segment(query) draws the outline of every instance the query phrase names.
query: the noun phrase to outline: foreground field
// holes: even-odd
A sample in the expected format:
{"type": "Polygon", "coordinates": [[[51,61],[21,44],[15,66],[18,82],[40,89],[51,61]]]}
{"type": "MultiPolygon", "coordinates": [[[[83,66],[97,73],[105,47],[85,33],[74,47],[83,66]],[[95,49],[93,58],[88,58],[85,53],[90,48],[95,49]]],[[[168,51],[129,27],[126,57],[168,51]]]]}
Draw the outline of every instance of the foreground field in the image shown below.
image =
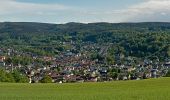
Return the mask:
{"type": "Polygon", "coordinates": [[[65,84],[18,84],[0,83],[0,100],[170,100],[170,78],[161,78],[159,79],[155,79],[136,81],[119,81],[113,82],[99,83],[95,83],[65,84]]]}

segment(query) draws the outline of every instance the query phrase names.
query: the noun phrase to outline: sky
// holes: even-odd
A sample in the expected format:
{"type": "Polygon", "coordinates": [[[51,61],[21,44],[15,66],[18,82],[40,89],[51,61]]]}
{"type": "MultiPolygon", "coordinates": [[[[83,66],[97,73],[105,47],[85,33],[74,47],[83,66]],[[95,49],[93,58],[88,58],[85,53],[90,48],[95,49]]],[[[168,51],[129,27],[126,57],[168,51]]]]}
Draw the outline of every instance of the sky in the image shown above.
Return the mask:
{"type": "Polygon", "coordinates": [[[58,23],[78,22],[84,23],[101,22],[117,23],[126,22],[170,22],[170,0],[0,0],[0,22],[36,22],[51,23],[55,23],[60,24],[58,23]]]}

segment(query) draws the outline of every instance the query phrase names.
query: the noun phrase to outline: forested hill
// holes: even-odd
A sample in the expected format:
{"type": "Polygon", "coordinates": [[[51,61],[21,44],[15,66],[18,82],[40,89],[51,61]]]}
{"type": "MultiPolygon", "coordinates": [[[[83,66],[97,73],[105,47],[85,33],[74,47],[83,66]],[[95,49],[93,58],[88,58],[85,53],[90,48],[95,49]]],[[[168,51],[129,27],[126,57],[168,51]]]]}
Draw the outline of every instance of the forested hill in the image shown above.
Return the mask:
{"type": "Polygon", "coordinates": [[[87,24],[79,23],[75,23],[73,22],[65,24],[53,24],[43,23],[25,22],[3,22],[5,23],[0,23],[0,32],[2,33],[6,32],[19,33],[26,33],[30,32],[33,33],[40,32],[45,33],[62,32],[69,32],[67,33],[76,32],[103,32],[120,30],[133,31],[153,31],[169,31],[170,29],[170,23],[157,22],[153,22],[135,23],[91,23],[87,24]]]}
{"type": "Polygon", "coordinates": [[[3,22],[5,23],[0,23],[0,46],[3,47],[26,48],[30,49],[31,47],[35,47],[31,49],[38,49],[50,52],[53,50],[58,49],[58,45],[62,48],[64,46],[57,44],[60,42],[68,42],[73,41],[77,44],[80,44],[84,42],[98,43],[102,44],[109,43],[113,43],[116,47],[114,48],[121,48],[123,49],[116,51],[123,53],[127,56],[146,57],[144,56],[153,55],[158,56],[162,58],[170,56],[170,23],[157,22],[135,23],[92,23],[86,24],[78,23],[56,24],[39,23],[25,22],[3,22]]]}

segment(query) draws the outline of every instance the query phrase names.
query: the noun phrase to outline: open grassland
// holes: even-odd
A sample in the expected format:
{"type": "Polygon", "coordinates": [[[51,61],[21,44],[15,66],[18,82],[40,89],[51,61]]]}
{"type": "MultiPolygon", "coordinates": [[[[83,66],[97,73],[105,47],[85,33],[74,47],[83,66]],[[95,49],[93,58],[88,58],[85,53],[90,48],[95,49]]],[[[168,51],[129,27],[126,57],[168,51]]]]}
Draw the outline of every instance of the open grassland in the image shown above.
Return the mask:
{"type": "Polygon", "coordinates": [[[136,81],[118,81],[114,82],[96,83],[83,83],[63,84],[18,84],[4,83],[0,83],[0,100],[170,100],[170,78],[161,78],[157,79],[153,79],[136,81]]]}

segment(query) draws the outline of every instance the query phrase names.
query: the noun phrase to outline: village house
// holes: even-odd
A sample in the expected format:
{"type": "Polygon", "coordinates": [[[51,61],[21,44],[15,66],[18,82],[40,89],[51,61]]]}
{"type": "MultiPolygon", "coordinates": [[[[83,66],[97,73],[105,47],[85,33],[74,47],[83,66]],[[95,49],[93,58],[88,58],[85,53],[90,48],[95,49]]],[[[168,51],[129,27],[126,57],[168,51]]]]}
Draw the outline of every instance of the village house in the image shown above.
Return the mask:
{"type": "Polygon", "coordinates": [[[5,66],[5,61],[6,57],[4,56],[0,56],[0,64],[1,66],[5,66]]]}

